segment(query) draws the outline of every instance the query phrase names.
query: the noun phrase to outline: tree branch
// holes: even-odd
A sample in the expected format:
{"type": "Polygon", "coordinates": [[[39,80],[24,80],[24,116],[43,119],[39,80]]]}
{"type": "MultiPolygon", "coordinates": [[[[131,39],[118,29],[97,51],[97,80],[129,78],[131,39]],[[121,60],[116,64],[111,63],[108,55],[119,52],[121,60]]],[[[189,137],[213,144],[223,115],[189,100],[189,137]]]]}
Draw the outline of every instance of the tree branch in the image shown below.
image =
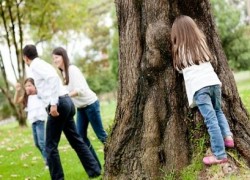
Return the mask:
{"type": "Polygon", "coordinates": [[[4,27],[6,34],[6,39],[8,47],[9,52],[9,56],[12,68],[14,71],[15,78],[17,79],[17,77],[14,67],[12,58],[11,53],[11,46],[10,37],[7,25],[6,17],[5,16],[4,9],[2,3],[0,3],[1,13],[1,17],[3,21],[4,27]]]}
{"type": "MultiPolygon", "coordinates": [[[[18,62],[17,60],[17,64],[19,71],[18,69],[19,76],[20,78],[20,73],[19,69],[20,71],[19,58],[19,53],[20,55],[19,49],[17,43],[15,31],[15,22],[12,11],[10,1],[8,0],[7,5],[10,18],[11,22],[11,30],[12,34],[13,42],[15,49],[16,55],[18,62]]],[[[11,60],[12,67],[14,72],[15,72],[14,66],[13,65],[13,61],[11,60]]],[[[18,80],[17,76],[16,75],[16,80],[18,80]]]]}
{"type": "MultiPolygon", "coordinates": [[[[19,31],[19,40],[21,50],[23,46],[23,35],[22,24],[20,12],[19,5],[20,5],[22,1],[21,0],[18,4],[17,0],[16,0],[17,16],[19,31]]],[[[18,65],[19,79],[20,77],[23,78],[25,77],[25,64],[23,60],[22,62],[22,52],[17,55],[19,55],[18,58],[18,62],[19,62],[18,65]],[[21,63],[21,67],[20,69],[20,65],[19,63],[21,63]],[[21,74],[22,71],[22,76],[21,74]]]]}
{"type": "Polygon", "coordinates": [[[9,86],[6,74],[5,65],[4,66],[1,50],[0,52],[0,66],[4,81],[6,88],[9,89],[9,86]]]}

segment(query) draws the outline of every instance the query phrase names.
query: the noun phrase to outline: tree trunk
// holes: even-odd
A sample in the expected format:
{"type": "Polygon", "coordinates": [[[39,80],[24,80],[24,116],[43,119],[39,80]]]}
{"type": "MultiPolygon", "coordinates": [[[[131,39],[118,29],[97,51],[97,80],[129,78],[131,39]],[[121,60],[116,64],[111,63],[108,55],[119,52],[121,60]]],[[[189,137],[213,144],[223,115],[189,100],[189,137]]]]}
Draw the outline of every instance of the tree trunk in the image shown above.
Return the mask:
{"type": "MultiPolygon", "coordinates": [[[[3,94],[7,99],[10,106],[15,117],[18,122],[19,126],[23,127],[26,126],[27,126],[26,118],[26,114],[24,110],[23,105],[15,105],[13,102],[13,97],[10,95],[9,90],[7,90],[2,87],[0,87],[0,92],[4,93],[3,94]]],[[[0,58],[1,60],[1,55],[0,58]]]]}
{"type": "Polygon", "coordinates": [[[241,101],[238,93],[233,75],[229,68],[227,61],[215,29],[215,23],[212,17],[208,0],[152,0],[148,1],[144,0],[134,0],[128,1],[120,0],[116,0],[116,6],[118,19],[119,41],[120,50],[119,53],[119,79],[118,102],[114,125],[108,142],[105,148],[105,170],[104,179],[158,179],[164,176],[165,172],[179,171],[190,163],[195,151],[195,142],[207,133],[201,116],[196,109],[189,109],[182,75],[178,74],[173,68],[171,54],[170,29],[176,16],[183,14],[188,15],[195,19],[206,35],[208,40],[208,44],[212,52],[217,58],[217,62],[212,62],[216,72],[223,84],[222,91],[223,103],[222,101],[223,109],[228,120],[234,136],[237,151],[250,163],[250,122],[248,118],[248,114],[241,101]]]}
{"type": "Polygon", "coordinates": [[[248,24],[249,26],[250,22],[250,0],[246,0],[245,3],[246,3],[247,15],[246,24],[248,24]]]}
{"type": "MultiPolygon", "coordinates": [[[[22,14],[19,12],[22,7],[21,2],[15,1],[11,1],[7,0],[7,1],[0,2],[0,18],[3,23],[3,36],[6,41],[2,41],[7,44],[9,53],[9,60],[16,80],[22,83],[26,75],[25,72],[25,63],[22,59],[22,51],[21,51],[23,44],[23,31],[22,27],[23,25],[22,18],[22,14]],[[12,52],[13,47],[14,48],[16,59],[16,64],[12,57],[13,53],[12,52]],[[17,73],[15,68],[14,64],[18,65],[17,66],[17,73]]],[[[26,119],[26,114],[22,106],[16,106],[13,101],[13,96],[10,90],[11,84],[12,83],[8,81],[6,68],[3,62],[3,58],[0,51],[0,65],[2,78],[4,83],[0,88],[1,91],[5,97],[9,105],[12,109],[12,111],[18,122],[20,126],[27,126],[26,119]]],[[[6,56],[5,58],[6,62],[7,60],[6,56]]]]}
{"type": "Polygon", "coordinates": [[[4,65],[2,55],[0,51],[0,64],[1,72],[4,83],[5,84],[0,86],[0,91],[4,96],[7,100],[8,103],[11,108],[14,115],[20,126],[27,126],[26,119],[26,114],[22,105],[16,106],[13,101],[13,95],[11,95],[11,92],[9,87],[9,83],[7,79],[7,75],[5,66],[4,65]]]}
{"type": "Polygon", "coordinates": [[[27,123],[26,118],[27,120],[26,114],[23,108],[23,106],[17,106],[17,108],[15,109],[17,109],[16,113],[17,113],[15,117],[16,117],[17,120],[20,127],[26,127],[27,125],[27,123]]]}

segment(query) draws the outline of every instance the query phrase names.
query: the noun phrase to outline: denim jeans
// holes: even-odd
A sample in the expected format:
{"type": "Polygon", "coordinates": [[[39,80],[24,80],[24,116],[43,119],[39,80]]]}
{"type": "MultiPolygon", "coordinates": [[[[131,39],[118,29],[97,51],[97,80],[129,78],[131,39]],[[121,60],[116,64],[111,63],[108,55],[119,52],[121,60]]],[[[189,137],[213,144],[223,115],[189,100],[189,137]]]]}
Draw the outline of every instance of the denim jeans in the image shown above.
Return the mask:
{"type": "Polygon", "coordinates": [[[225,151],[224,141],[224,137],[228,136],[232,136],[227,120],[221,108],[221,87],[218,85],[215,85],[211,86],[205,87],[197,91],[194,96],[195,103],[196,103],[203,117],[210,136],[210,138],[211,148],[213,153],[218,159],[222,159],[227,157],[227,155],[225,151]]]}
{"type": "Polygon", "coordinates": [[[77,108],[77,128],[78,132],[91,151],[95,158],[98,162],[100,167],[101,167],[99,160],[87,136],[87,131],[89,123],[89,121],[93,129],[99,140],[103,143],[105,143],[106,142],[107,134],[104,129],[102,123],[100,112],[100,107],[99,102],[98,100],[93,103],[83,108],[77,108]]]}
{"type": "Polygon", "coordinates": [[[45,131],[44,127],[45,122],[40,120],[33,122],[32,125],[32,130],[33,134],[34,142],[37,148],[38,148],[42,155],[45,162],[46,162],[46,158],[45,143],[45,131]]]}
{"type": "Polygon", "coordinates": [[[60,180],[64,179],[64,175],[62,167],[58,150],[58,146],[60,139],[62,131],[63,131],[72,148],[75,150],[81,162],[89,177],[94,177],[100,175],[101,171],[96,160],[95,159],[89,149],[77,132],[77,131],[73,117],[75,113],[75,108],[69,96],[59,97],[59,104],[57,108],[60,116],[54,117],[49,114],[46,129],[46,149],[47,157],[51,178],[51,179],[56,180],[60,180]]]}

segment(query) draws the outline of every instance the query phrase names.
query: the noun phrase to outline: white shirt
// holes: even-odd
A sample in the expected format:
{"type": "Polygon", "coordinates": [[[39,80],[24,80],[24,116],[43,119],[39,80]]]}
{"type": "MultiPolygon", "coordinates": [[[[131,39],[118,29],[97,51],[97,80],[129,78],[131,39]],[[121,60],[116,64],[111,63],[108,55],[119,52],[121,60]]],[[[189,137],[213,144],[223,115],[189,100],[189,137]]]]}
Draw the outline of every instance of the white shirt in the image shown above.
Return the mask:
{"type": "Polygon", "coordinates": [[[199,65],[194,65],[187,67],[182,70],[184,78],[186,90],[187,95],[190,108],[191,107],[195,107],[196,105],[193,99],[194,97],[195,92],[199,90],[204,87],[208,86],[217,85],[221,85],[221,83],[210,62],[206,62],[199,65]]]}
{"type": "Polygon", "coordinates": [[[85,107],[93,103],[98,99],[96,95],[89,87],[82,73],[79,68],[78,68],[74,65],[70,65],[68,71],[69,69],[69,82],[67,86],[66,86],[69,92],[73,91],[75,90],[78,94],[77,96],[73,97],[72,98],[74,104],[77,108],[81,107],[85,107]]]}
{"type": "Polygon", "coordinates": [[[47,111],[46,113],[44,105],[41,99],[39,99],[37,95],[29,95],[28,97],[28,101],[27,106],[25,110],[27,111],[27,117],[30,124],[34,123],[34,122],[39,120],[44,121],[47,119],[47,111]]]}
{"type": "Polygon", "coordinates": [[[42,100],[45,106],[52,105],[57,105],[59,96],[64,95],[68,93],[63,87],[62,83],[56,71],[52,65],[39,58],[35,58],[35,59],[31,61],[30,68],[32,76],[35,82],[35,85],[37,89],[37,94],[42,100]]]}

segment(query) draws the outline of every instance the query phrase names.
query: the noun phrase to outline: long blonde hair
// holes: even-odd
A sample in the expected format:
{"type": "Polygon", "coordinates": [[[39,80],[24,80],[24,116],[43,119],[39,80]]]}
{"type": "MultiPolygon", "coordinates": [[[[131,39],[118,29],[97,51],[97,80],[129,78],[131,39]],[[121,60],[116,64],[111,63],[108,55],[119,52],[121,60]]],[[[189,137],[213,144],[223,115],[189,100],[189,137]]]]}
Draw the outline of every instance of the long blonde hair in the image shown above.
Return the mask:
{"type": "Polygon", "coordinates": [[[197,25],[191,17],[183,15],[179,15],[175,20],[172,26],[171,33],[172,49],[172,53],[174,66],[177,70],[181,70],[187,67],[195,64],[198,65],[201,63],[206,62],[212,60],[212,56],[206,42],[206,38],[203,32],[199,29],[197,25]]]}

